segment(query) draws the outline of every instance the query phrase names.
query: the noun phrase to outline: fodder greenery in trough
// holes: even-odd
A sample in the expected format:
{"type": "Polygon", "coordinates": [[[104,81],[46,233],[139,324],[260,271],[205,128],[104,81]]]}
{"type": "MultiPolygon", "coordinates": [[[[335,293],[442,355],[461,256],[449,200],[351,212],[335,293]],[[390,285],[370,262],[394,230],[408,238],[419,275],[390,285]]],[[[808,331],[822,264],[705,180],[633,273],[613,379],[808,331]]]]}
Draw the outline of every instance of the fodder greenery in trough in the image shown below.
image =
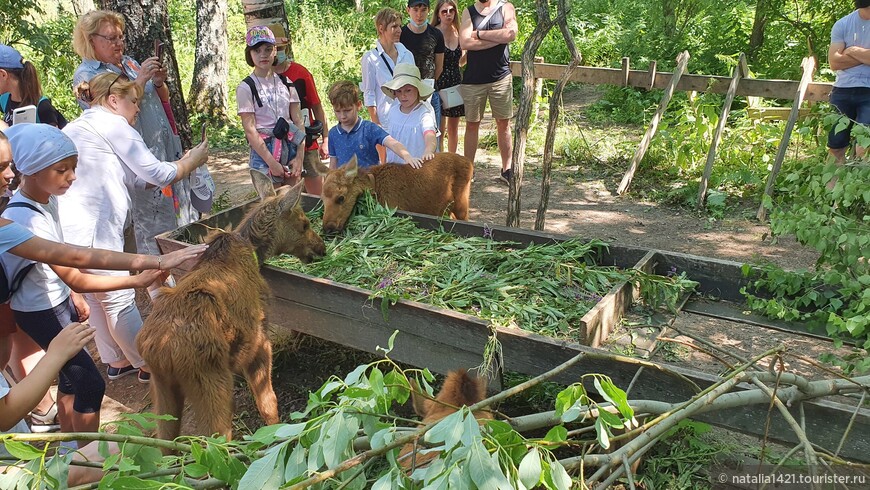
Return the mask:
{"type": "MultiPolygon", "coordinates": [[[[368,195],[359,202],[344,234],[328,241],[325,259],[307,265],[285,255],[269,261],[271,265],[371,290],[373,298],[381,298],[384,313],[388,315],[388,306],[400,299],[417,301],[473,315],[499,326],[512,326],[558,338],[578,339],[579,320],[616,284],[628,280],[639,284],[645,301],[651,306],[673,308],[678,298],[696,284],[679,273],[668,277],[595,264],[594,259],[607,244],[598,240],[586,241],[575,239],[544,245],[527,245],[500,241],[486,227],[481,237],[463,237],[442,231],[427,230],[417,227],[411,219],[395,215],[394,211],[383,207],[368,195]]],[[[308,215],[317,228],[322,209],[317,208],[308,215]]]]}

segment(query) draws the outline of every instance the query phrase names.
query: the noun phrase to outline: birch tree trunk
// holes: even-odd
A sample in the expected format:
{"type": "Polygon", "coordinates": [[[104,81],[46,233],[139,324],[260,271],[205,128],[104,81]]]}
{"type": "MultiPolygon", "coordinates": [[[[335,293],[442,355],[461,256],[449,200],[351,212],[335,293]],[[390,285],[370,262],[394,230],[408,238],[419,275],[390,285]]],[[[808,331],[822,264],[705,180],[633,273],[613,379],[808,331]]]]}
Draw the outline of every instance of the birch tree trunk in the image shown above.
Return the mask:
{"type": "Polygon", "coordinates": [[[188,102],[191,111],[206,114],[210,121],[222,124],[226,122],[228,103],[227,89],[228,83],[227,0],[197,0],[196,15],[197,34],[196,39],[194,72],[188,102]]]}
{"type": "Polygon", "coordinates": [[[72,0],[72,6],[73,12],[76,16],[80,16],[86,13],[96,9],[95,5],[94,0],[72,0]]]}
{"type": "Polygon", "coordinates": [[[170,102],[184,149],[191,148],[191,132],[185,100],[180,82],[178,66],[171,34],[167,0],[98,0],[101,9],[116,11],[124,16],[126,23],[125,35],[126,39],[125,53],[140,62],[153,55],[155,39],[163,42],[164,64],[168,72],[167,82],[171,97],[170,102]]]}
{"type": "MultiPolygon", "coordinates": [[[[275,24],[281,25],[288,40],[288,44],[285,49],[288,57],[294,59],[292,48],[292,42],[289,35],[292,31],[289,29],[284,1],[282,0],[242,0],[242,4],[245,18],[246,29],[256,25],[263,25],[267,26],[275,24]]],[[[275,36],[282,36],[279,32],[275,36]]]]}

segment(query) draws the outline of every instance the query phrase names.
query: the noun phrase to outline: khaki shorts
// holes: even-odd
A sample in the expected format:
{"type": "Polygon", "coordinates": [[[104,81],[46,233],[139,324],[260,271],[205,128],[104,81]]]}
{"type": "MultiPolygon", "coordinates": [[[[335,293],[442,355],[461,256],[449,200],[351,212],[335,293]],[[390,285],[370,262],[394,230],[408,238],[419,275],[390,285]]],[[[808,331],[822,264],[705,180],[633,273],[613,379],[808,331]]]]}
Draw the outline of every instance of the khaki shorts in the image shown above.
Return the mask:
{"type": "Polygon", "coordinates": [[[488,98],[492,113],[493,119],[512,119],[513,113],[512,101],[513,103],[512,76],[509,75],[498,81],[487,84],[459,84],[459,90],[464,102],[466,122],[481,122],[488,98]]]}

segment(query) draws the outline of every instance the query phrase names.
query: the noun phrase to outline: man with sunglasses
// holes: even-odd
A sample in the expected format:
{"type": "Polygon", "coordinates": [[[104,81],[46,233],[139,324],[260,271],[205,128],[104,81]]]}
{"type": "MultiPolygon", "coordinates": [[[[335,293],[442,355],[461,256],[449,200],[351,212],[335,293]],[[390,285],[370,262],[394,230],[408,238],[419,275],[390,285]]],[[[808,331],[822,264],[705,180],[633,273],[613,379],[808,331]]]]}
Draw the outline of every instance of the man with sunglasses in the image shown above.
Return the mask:
{"type": "Polygon", "coordinates": [[[460,90],[465,105],[466,125],[464,140],[464,156],[474,161],[478,143],[479,129],[487,99],[497,126],[497,141],[502,163],[500,178],[507,184],[512,177],[511,163],[512,145],[510,120],[513,116],[512,75],[510,69],[509,44],[516,39],[518,29],[515,10],[512,4],[501,0],[478,0],[463,12],[459,32],[460,46],[467,51],[467,64],[460,90]]]}
{"type": "MultiPolygon", "coordinates": [[[[446,48],[442,32],[428,24],[428,18],[430,7],[430,0],[408,0],[407,5],[407,10],[409,17],[409,22],[402,29],[400,41],[414,56],[415,64],[419,68],[422,80],[430,79],[433,87],[436,80],[440,77],[443,70],[444,57],[446,48]]],[[[435,112],[436,128],[441,116],[441,103],[436,91],[431,98],[431,104],[435,112]]]]}

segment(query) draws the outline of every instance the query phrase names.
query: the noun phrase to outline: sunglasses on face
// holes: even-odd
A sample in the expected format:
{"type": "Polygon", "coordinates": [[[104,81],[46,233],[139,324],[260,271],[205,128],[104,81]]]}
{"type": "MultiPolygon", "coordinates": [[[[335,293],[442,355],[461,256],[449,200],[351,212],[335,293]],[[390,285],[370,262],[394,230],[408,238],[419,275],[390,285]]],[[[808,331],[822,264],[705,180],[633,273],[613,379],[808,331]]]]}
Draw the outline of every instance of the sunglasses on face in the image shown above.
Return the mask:
{"type": "Polygon", "coordinates": [[[455,13],[455,9],[451,7],[449,8],[448,8],[440,10],[440,13],[443,14],[450,14],[455,13]]]}

